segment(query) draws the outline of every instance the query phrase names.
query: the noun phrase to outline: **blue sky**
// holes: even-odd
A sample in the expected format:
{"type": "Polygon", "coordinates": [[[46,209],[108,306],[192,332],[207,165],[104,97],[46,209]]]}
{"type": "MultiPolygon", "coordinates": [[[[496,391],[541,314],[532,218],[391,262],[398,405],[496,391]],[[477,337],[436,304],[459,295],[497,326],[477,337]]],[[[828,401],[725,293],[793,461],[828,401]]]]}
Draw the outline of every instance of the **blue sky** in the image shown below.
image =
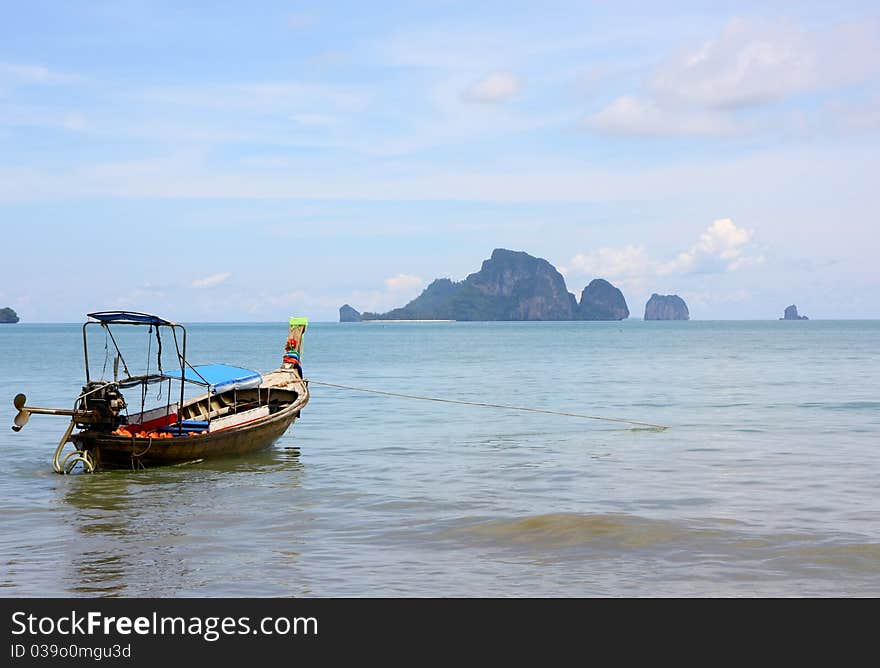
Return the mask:
{"type": "Polygon", "coordinates": [[[294,313],[331,321],[345,301],[362,310],[384,310],[407,302],[435,277],[465,278],[496,246],[528,251],[556,264],[577,296],[590,279],[603,276],[622,288],[635,317],[652,292],[681,294],[696,318],[777,318],[789,303],[815,318],[876,318],[880,312],[880,238],[874,218],[880,201],[880,12],[875,3],[674,3],[504,2],[310,3],[304,2],[180,3],[140,1],[7,3],[0,26],[0,227],[4,249],[0,272],[0,306],[13,306],[26,321],[79,321],[88,310],[119,308],[153,311],[181,321],[279,320],[294,313]]]}

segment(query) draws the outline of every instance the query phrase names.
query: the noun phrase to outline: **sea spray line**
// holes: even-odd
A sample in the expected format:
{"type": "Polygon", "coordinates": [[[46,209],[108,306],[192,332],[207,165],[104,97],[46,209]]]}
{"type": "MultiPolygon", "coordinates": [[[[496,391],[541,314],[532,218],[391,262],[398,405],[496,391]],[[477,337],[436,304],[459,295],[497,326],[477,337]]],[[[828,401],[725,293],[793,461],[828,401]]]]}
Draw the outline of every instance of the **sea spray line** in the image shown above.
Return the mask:
{"type": "Polygon", "coordinates": [[[629,424],[661,431],[668,430],[668,426],[620,418],[587,415],[546,409],[479,402],[406,394],[344,385],[309,379],[307,383],[341,389],[395,397],[454,404],[541,413],[557,415],[594,420],[629,424]]]}

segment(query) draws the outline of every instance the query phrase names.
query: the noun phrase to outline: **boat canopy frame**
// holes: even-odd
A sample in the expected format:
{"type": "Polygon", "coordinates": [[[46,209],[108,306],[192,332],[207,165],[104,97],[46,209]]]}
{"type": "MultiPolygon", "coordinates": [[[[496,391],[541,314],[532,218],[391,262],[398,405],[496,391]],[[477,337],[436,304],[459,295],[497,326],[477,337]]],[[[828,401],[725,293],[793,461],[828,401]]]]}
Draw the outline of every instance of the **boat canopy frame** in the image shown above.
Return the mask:
{"type": "MultiPolygon", "coordinates": [[[[87,314],[88,319],[83,325],[83,345],[86,381],[87,386],[91,381],[91,375],[88,351],[88,327],[99,326],[103,328],[112,342],[118,358],[122,363],[127,378],[118,381],[116,365],[114,363],[114,381],[121,387],[131,387],[141,384],[148,384],[173,379],[163,373],[132,376],[128,369],[125,359],[113,334],[111,325],[149,326],[151,329],[156,326],[156,333],[159,344],[157,355],[161,372],[161,340],[158,328],[166,327],[171,330],[180,367],[180,407],[184,404],[186,373],[186,367],[194,368],[186,361],[187,335],[186,328],[182,325],[155,315],[133,311],[102,311],[87,314]],[[177,336],[178,329],[182,334],[182,348],[177,336]]],[[[182,420],[178,414],[178,424],[182,420]]]]}
{"type": "MultiPolygon", "coordinates": [[[[232,389],[234,396],[237,389],[255,389],[263,384],[263,375],[251,370],[227,365],[193,365],[186,359],[187,331],[183,325],[152,314],[132,311],[102,311],[87,314],[88,319],[83,325],[83,343],[86,377],[86,384],[92,383],[88,351],[88,327],[100,326],[104,329],[116,352],[118,359],[122,364],[126,377],[119,380],[117,363],[114,363],[114,382],[122,389],[166,381],[180,383],[179,407],[184,407],[185,383],[207,388],[209,394],[219,394],[232,389]],[[157,351],[157,374],[132,375],[113,333],[111,325],[147,326],[156,328],[156,335],[159,343],[157,351]],[[161,336],[158,331],[162,326],[171,329],[180,370],[163,371],[161,367],[161,336]],[[178,329],[182,334],[180,342],[177,335],[178,329]]],[[[177,425],[182,422],[182,414],[178,413],[177,425]]],[[[169,386],[169,402],[171,392],[169,386]]]]}

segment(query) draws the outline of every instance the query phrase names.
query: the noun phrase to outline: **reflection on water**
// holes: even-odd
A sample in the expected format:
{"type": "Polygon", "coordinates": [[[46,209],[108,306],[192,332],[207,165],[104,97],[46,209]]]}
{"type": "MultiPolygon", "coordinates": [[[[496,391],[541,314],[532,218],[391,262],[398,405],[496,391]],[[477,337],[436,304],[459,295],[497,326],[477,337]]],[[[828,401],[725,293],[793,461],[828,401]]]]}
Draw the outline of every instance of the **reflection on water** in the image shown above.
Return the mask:
{"type": "MultiPolygon", "coordinates": [[[[290,495],[298,488],[302,467],[297,450],[280,448],[246,456],[173,467],[160,467],[138,472],[110,471],[92,475],[75,475],[64,478],[60,497],[71,528],[79,535],[70,543],[76,552],[66,555],[57,572],[71,592],[86,595],[127,596],[150,592],[158,596],[184,595],[206,580],[206,571],[222,557],[222,570],[232,572],[252,561],[260,540],[260,532],[247,529],[255,522],[249,509],[258,504],[259,497],[290,495]],[[234,550],[218,538],[228,534],[251,535],[251,541],[237,540],[234,550]]],[[[280,554],[289,566],[297,551],[288,549],[280,554]]],[[[286,528],[283,523],[271,527],[274,532],[286,528]]]]}

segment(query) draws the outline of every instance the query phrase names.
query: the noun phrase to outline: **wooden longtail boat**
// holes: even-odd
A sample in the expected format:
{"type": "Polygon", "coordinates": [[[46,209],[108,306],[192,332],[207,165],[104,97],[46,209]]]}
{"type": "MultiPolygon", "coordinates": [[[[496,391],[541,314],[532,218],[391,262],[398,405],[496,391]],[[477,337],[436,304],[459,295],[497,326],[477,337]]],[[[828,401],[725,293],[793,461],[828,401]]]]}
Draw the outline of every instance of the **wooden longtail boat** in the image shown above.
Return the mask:
{"type": "Polygon", "coordinates": [[[107,311],[89,314],[83,330],[86,383],[71,409],[27,407],[25,395],[18,394],[13,402],[18,412],[12,429],[19,432],[32,414],[70,415],[71,421],[55,452],[52,465],[57,473],[70,473],[79,465],[87,472],[113,468],[135,469],[243,454],[267,448],[287,431],[309,399],[308,380],[303,378],[300,360],[307,318],[291,318],[286,346],[281,367],[265,374],[222,364],[192,366],[186,359],[186,331],[183,326],[153,315],[128,311],[107,311]],[[147,374],[132,375],[110,328],[118,325],[147,326],[150,344],[154,333],[158,344],[156,371],[149,373],[149,352],[147,374]],[[87,331],[94,326],[102,327],[115,349],[112,380],[92,379],[89,366],[87,331]],[[162,371],[162,330],[171,330],[178,367],[171,371],[162,371]],[[167,385],[166,404],[149,410],[143,409],[148,386],[155,384],[167,385]],[[136,388],[140,399],[139,411],[131,412],[122,391],[136,388]],[[204,392],[187,399],[184,394],[187,385],[203,387],[204,392]],[[179,383],[179,391],[172,402],[172,386],[179,383]],[[75,449],[64,454],[66,443],[73,443],[75,449]],[[119,374],[120,362],[124,376],[119,374]]]}

